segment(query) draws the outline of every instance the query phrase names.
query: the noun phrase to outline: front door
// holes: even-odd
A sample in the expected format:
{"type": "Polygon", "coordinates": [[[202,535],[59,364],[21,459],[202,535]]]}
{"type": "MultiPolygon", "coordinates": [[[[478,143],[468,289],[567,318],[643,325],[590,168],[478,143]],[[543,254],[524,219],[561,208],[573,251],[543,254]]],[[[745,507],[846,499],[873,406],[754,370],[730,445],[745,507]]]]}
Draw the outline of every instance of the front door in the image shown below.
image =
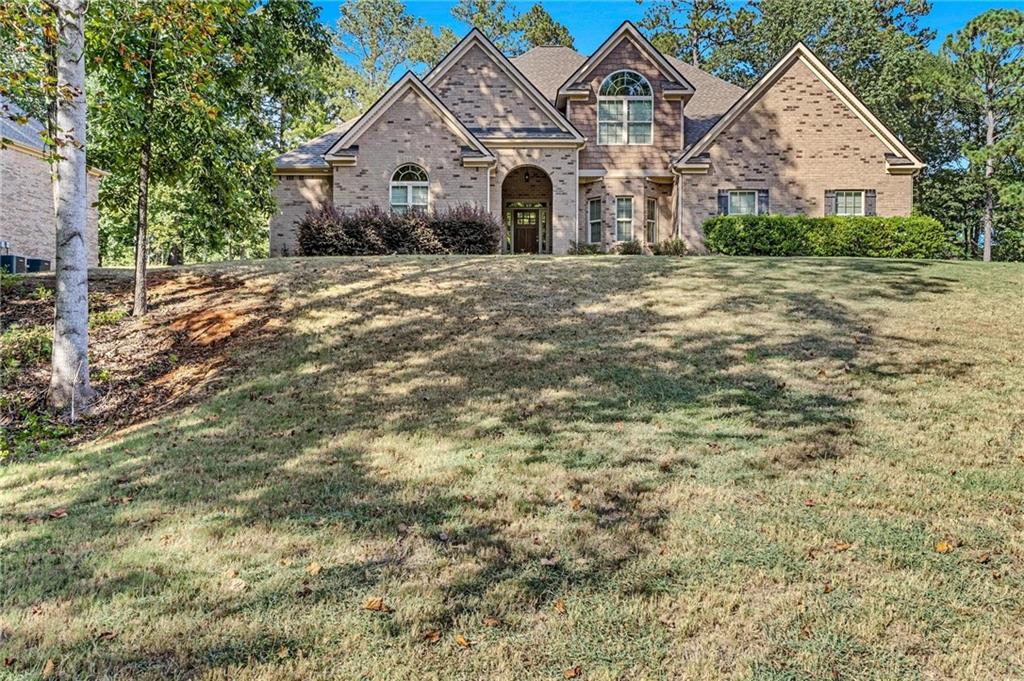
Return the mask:
{"type": "Polygon", "coordinates": [[[512,216],[513,222],[513,253],[539,253],[539,209],[515,209],[512,216]]]}

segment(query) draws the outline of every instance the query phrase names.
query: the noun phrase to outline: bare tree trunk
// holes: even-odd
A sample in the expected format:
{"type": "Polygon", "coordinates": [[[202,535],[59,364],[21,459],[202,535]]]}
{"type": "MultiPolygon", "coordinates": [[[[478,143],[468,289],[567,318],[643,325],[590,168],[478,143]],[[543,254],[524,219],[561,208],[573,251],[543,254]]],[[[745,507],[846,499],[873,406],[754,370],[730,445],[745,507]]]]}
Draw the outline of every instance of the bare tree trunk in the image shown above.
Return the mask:
{"type": "Polygon", "coordinates": [[[149,131],[149,123],[152,117],[154,105],[154,69],[155,47],[151,41],[148,52],[148,80],[144,94],[143,127],[144,141],[140,151],[139,166],[137,213],[137,224],[135,242],[135,271],[133,316],[143,316],[147,311],[146,271],[147,267],[148,197],[150,170],[152,152],[151,135],[149,131]]]}
{"type": "Polygon", "coordinates": [[[57,56],[58,96],[56,118],[59,130],[56,193],[56,285],[52,371],[48,398],[51,406],[75,419],[77,415],[88,411],[95,394],[89,383],[88,337],[88,292],[87,253],[85,239],[87,203],[86,126],[84,39],[84,17],[87,0],[60,0],[57,10],[58,38],[57,56]]]}
{"type": "Polygon", "coordinates": [[[994,113],[990,108],[986,113],[986,146],[990,152],[985,163],[985,205],[982,223],[984,243],[983,260],[990,263],[992,256],[993,222],[994,202],[994,194],[992,184],[992,178],[994,174],[994,160],[991,153],[991,148],[994,144],[995,126],[995,118],[994,113]]]}

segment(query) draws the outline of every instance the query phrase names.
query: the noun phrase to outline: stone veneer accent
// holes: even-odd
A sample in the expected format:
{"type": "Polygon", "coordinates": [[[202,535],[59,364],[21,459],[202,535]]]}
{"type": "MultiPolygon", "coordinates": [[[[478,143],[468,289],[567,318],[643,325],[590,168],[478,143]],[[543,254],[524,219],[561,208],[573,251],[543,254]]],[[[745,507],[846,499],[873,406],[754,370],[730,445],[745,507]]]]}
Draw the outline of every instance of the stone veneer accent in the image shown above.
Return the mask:
{"type": "Polygon", "coordinates": [[[389,186],[394,170],[405,163],[415,163],[427,170],[429,182],[429,205],[432,210],[460,204],[485,205],[487,200],[487,167],[462,167],[462,149],[468,142],[454,132],[420,94],[411,89],[358,138],[358,158],[355,166],[334,166],[333,171],[333,201],[340,211],[351,210],[375,204],[385,207],[390,205],[389,186]]]}
{"type": "Polygon", "coordinates": [[[293,174],[295,175],[278,175],[276,179],[275,194],[277,209],[270,222],[270,256],[298,255],[299,251],[298,234],[298,223],[308,210],[332,202],[332,183],[330,174],[310,175],[293,174]]]}
{"type": "Polygon", "coordinates": [[[911,211],[913,179],[911,175],[892,175],[886,172],[884,155],[890,151],[835,94],[798,59],[757,102],[717,138],[709,150],[711,169],[707,174],[685,174],[679,177],[682,194],[679,222],[682,237],[692,249],[704,250],[702,222],[717,213],[718,189],[768,189],[770,213],[824,215],[824,191],[838,189],[875,189],[877,193],[877,214],[885,216],[909,215],[911,211]]]}
{"type": "Polygon", "coordinates": [[[669,173],[670,155],[682,148],[682,100],[666,100],[663,93],[666,88],[676,89],[680,87],[664,77],[659,69],[629,39],[623,39],[589,75],[590,94],[587,100],[572,100],[569,106],[569,120],[588,140],[587,146],[580,153],[580,169],[628,170],[633,171],[652,169],[669,173]],[[646,77],[653,89],[653,104],[652,145],[597,145],[597,94],[605,78],[612,73],[624,69],[632,70],[646,77]]]}
{"type": "Polygon", "coordinates": [[[474,45],[457,61],[431,89],[459,119],[465,125],[471,129],[479,128],[501,130],[517,128],[528,128],[545,131],[559,131],[557,124],[478,46],[474,45]]]}
{"type": "Polygon", "coordinates": [[[602,240],[600,244],[606,250],[617,244],[616,235],[616,198],[622,196],[633,196],[633,240],[645,242],[646,214],[646,199],[655,198],[658,212],[657,233],[655,243],[671,238],[674,231],[672,212],[674,196],[674,184],[669,182],[657,182],[649,178],[635,177],[612,177],[581,184],[578,218],[579,228],[576,239],[581,244],[588,243],[589,218],[588,202],[599,197],[602,201],[602,240]]]}
{"type": "MultiPolygon", "coordinates": [[[[50,260],[51,269],[55,266],[56,224],[49,163],[45,160],[13,147],[0,148],[0,241],[9,241],[9,254],[50,260]]],[[[90,172],[87,178],[87,192],[88,202],[85,240],[89,267],[97,267],[99,257],[97,208],[99,177],[90,172]]]]}
{"type": "Polygon", "coordinates": [[[531,166],[542,169],[552,181],[552,204],[550,208],[550,216],[552,227],[552,254],[563,254],[567,252],[576,230],[575,219],[577,194],[576,163],[577,149],[560,147],[530,147],[526,148],[500,148],[493,150],[497,158],[497,166],[491,174],[491,204],[489,208],[501,220],[504,201],[502,194],[503,183],[509,172],[521,166],[531,166]]]}

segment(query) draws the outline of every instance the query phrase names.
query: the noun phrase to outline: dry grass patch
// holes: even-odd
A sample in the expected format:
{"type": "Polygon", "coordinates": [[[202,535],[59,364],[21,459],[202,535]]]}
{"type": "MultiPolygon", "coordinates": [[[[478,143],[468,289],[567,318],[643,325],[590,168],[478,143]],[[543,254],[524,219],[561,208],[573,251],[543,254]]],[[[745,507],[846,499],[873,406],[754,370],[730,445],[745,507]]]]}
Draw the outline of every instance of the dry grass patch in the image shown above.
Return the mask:
{"type": "MultiPolygon", "coordinates": [[[[280,260],[239,268],[193,268],[163,293],[159,320],[179,338],[228,331],[209,346],[232,370],[198,397],[93,443],[7,465],[0,478],[3,593],[0,627],[9,676],[37,676],[49,660],[67,678],[562,678],[567,669],[580,678],[1010,678],[1022,675],[1022,501],[1024,497],[1024,328],[1021,305],[1024,270],[1014,265],[811,259],[512,258],[413,258],[280,260]],[[237,343],[238,323],[262,330],[258,343],[237,343]]],[[[96,331],[99,345],[121,330],[121,322],[96,331]]],[[[132,371],[130,352],[118,366],[132,371]]]]}

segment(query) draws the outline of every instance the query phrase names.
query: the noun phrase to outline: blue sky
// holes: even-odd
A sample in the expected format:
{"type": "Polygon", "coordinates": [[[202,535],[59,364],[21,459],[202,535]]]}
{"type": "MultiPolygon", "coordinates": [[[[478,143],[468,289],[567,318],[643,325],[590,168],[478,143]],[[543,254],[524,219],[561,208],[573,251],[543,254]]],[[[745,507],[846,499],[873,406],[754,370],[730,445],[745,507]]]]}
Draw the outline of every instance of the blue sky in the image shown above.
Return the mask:
{"type": "MultiPolygon", "coordinates": [[[[591,54],[624,19],[639,21],[645,9],[634,0],[602,0],[583,2],[564,0],[548,0],[541,2],[554,18],[568,27],[575,40],[577,50],[586,54],[591,54]]],[[[970,19],[986,9],[997,7],[1014,7],[1024,9],[1024,0],[1015,0],[979,2],[968,0],[937,0],[925,24],[937,32],[938,36],[932,48],[937,48],[946,35],[959,29],[970,19]]],[[[410,13],[423,17],[432,26],[449,26],[460,36],[468,30],[467,26],[453,19],[449,11],[455,3],[432,0],[406,0],[410,13]]],[[[332,27],[337,18],[341,2],[333,0],[314,0],[321,8],[321,19],[332,27]]],[[[534,1],[510,2],[519,12],[526,12],[534,1]]]]}

